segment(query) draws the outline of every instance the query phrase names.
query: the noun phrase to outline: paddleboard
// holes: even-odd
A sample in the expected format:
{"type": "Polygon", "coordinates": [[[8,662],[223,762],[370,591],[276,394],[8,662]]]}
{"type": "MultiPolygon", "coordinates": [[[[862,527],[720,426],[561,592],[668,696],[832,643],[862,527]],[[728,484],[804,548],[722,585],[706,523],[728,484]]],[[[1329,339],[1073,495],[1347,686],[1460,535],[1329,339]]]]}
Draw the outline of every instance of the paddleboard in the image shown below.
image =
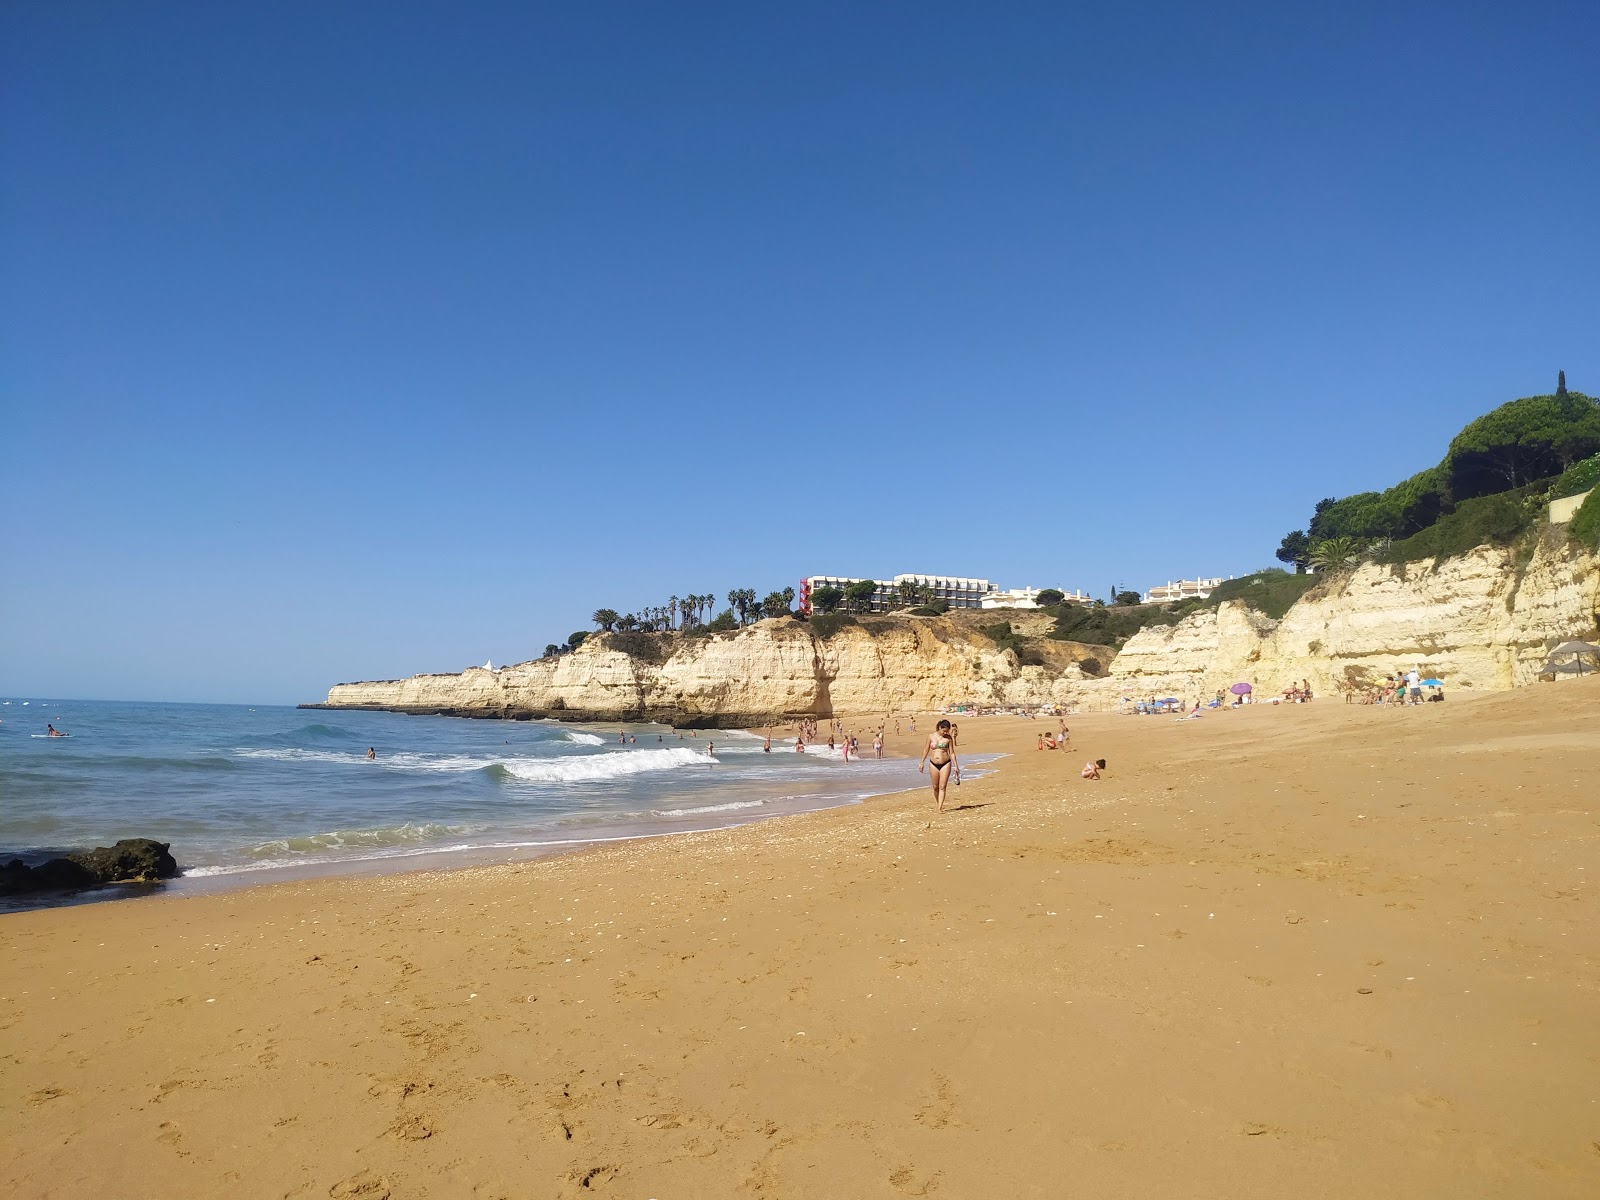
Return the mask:
{"type": "Polygon", "coordinates": [[[39,739],[56,740],[63,738],[69,738],[73,736],[71,733],[58,734],[60,735],[40,734],[32,734],[31,737],[39,739]]]}

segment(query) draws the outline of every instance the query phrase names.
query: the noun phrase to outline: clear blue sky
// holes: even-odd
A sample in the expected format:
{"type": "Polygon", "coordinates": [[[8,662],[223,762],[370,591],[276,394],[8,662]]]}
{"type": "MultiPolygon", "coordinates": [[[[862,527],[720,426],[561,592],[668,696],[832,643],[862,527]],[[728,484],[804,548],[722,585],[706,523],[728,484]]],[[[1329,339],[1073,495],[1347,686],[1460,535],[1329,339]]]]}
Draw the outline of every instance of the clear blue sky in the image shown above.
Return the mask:
{"type": "Polygon", "coordinates": [[[809,573],[948,572],[1094,591],[1259,568],[1320,497],[1384,486],[1437,460],[1456,428],[1502,401],[1568,384],[1600,394],[1600,4],[752,4],[107,3],[12,0],[0,26],[0,693],[268,702],[319,699],[332,682],[534,657],[603,605],[625,610],[680,592],[779,587],[809,573]]]}

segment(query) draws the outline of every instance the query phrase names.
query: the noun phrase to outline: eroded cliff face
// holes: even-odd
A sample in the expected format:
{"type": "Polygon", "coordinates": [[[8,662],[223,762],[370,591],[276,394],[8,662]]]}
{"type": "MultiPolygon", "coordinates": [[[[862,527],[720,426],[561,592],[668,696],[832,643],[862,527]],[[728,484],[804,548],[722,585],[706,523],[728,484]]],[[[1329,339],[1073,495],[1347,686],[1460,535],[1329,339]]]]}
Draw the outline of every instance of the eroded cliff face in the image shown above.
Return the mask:
{"type": "Polygon", "coordinates": [[[459,674],[415,676],[404,680],[342,684],[330,689],[327,705],[483,716],[554,717],[585,721],[656,719],[691,725],[747,725],[779,716],[904,712],[958,704],[1037,704],[1066,697],[1082,675],[1077,664],[1087,657],[1111,658],[1111,650],[1058,642],[1043,645],[1044,664],[1020,667],[1013,656],[973,629],[971,617],[919,618],[870,618],[822,639],[807,624],[790,619],[763,621],[736,633],[660,641],[671,653],[658,664],[624,654],[605,635],[596,635],[570,655],[497,669],[471,668],[459,674]]]}
{"type": "Polygon", "coordinates": [[[1577,549],[1552,530],[1524,562],[1514,552],[1485,547],[1461,558],[1396,567],[1367,565],[1312,589],[1277,622],[1234,601],[1194,615],[1174,626],[1147,629],[1130,639],[1119,654],[1108,648],[1036,639],[1044,663],[1024,666],[976,629],[977,624],[1006,618],[1035,638],[1050,627],[1044,614],[960,613],[941,618],[874,617],[821,639],[810,625],[791,619],[764,621],[733,634],[660,640],[661,662],[622,654],[605,635],[592,638],[573,654],[501,668],[334,686],[327,705],[477,716],[552,717],[583,721],[654,719],[693,725],[746,726],[785,716],[923,711],[955,704],[1033,706],[1049,702],[1112,709],[1126,696],[1173,695],[1189,699],[1248,680],[1266,696],[1303,679],[1324,696],[1403,667],[1438,675],[1453,689],[1496,690],[1531,682],[1549,646],[1572,637],[1594,638],[1600,606],[1600,556],[1577,549]]]}
{"type": "Polygon", "coordinates": [[[1445,680],[1448,688],[1499,690],[1531,682],[1551,645],[1570,638],[1594,638],[1600,609],[1600,557],[1572,546],[1557,533],[1548,532],[1528,560],[1520,563],[1515,551],[1483,547],[1463,557],[1391,567],[1368,564],[1313,589],[1276,622],[1233,601],[1169,627],[1146,629],[1127,641],[1106,678],[1088,689],[1102,707],[1108,699],[1156,693],[1191,698],[1246,680],[1268,695],[1304,679],[1323,695],[1412,666],[1445,680]]]}

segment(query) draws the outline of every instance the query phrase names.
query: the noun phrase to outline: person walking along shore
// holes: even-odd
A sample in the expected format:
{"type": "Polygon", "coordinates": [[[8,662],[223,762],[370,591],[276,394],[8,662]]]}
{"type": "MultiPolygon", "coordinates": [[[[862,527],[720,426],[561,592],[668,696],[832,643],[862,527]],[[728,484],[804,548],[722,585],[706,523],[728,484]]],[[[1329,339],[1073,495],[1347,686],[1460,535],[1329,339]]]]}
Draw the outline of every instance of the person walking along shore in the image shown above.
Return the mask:
{"type": "Polygon", "coordinates": [[[938,813],[944,811],[946,791],[953,770],[958,770],[951,724],[948,720],[940,720],[937,725],[935,732],[928,737],[922,759],[919,763],[919,773],[928,768],[938,813]]]}

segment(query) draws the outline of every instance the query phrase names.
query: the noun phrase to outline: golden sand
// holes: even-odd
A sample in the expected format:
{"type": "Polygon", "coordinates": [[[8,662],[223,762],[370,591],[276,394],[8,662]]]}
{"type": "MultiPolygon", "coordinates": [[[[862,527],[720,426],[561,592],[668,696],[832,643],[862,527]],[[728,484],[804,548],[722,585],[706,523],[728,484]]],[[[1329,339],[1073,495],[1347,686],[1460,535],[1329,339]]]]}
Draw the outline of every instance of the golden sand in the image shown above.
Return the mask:
{"type": "Polygon", "coordinates": [[[278,885],[216,895],[95,905],[2,917],[0,1194],[21,1197],[975,1197],[1592,1197],[1600,1194],[1600,928],[1596,903],[1600,682],[1582,680],[1396,712],[1331,703],[1246,709],[1196,720],[1075,717],[1071,752],[1036,752],[1042,720],[962,720],[964,752],[1011,751],[995,774],[951,791],[960,808],[930,821],[927,790],[730,831],[619,845],[537,863],[278,885]],[[1104,781],[1077,778],[1087,757],[1110,760],[1104,781]]]}

